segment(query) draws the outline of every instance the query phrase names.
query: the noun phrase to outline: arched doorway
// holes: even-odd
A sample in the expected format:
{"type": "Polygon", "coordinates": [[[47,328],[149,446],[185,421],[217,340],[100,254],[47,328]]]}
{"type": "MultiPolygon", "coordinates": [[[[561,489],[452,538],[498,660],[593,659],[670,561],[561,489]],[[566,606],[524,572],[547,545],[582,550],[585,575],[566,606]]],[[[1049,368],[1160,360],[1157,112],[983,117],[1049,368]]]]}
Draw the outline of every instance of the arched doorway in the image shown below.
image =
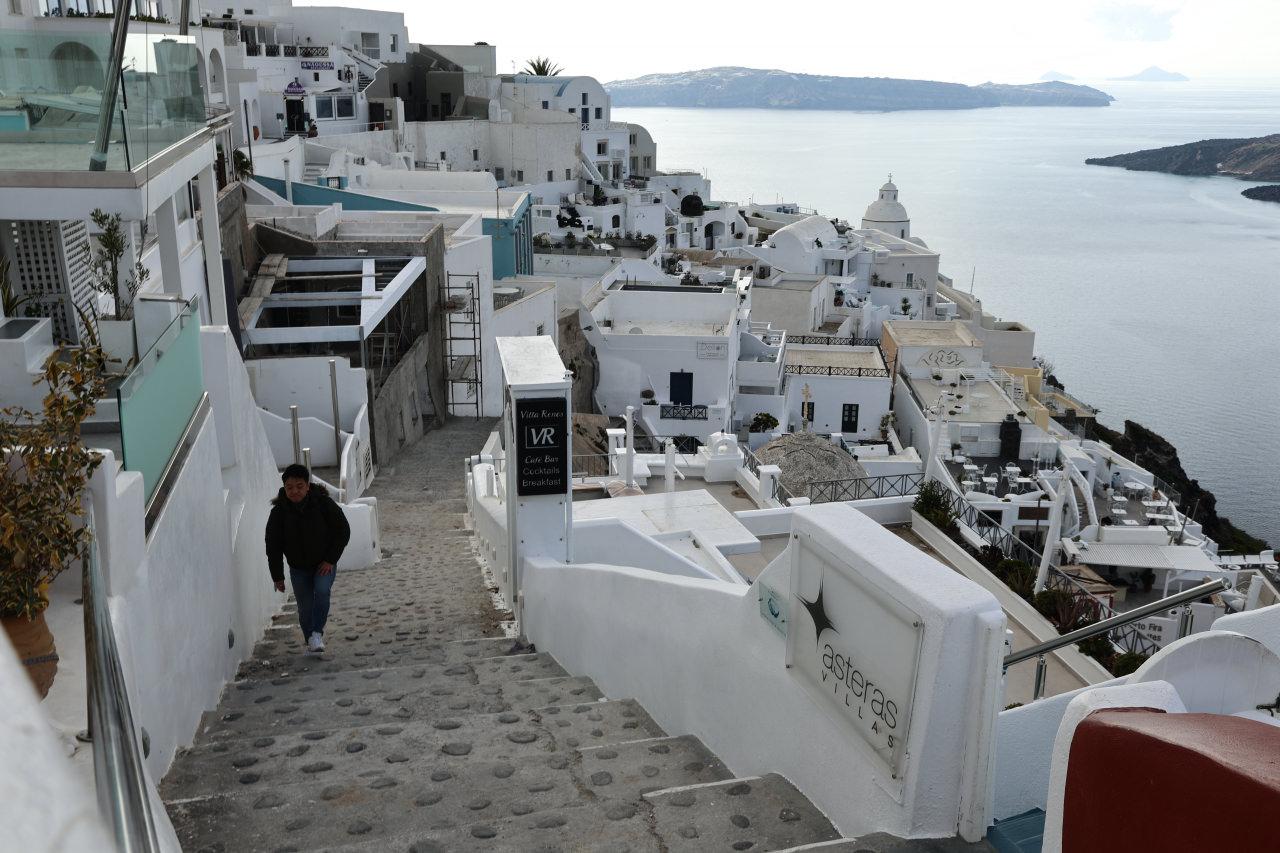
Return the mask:
{"type": "Polygon", "coordinates": [[[704,228],[705,245],[705,249],[712,250],[716,248],[719,240],[725,233],[725,226],[723,222],[717,220],[708,223],[704,228]]]}
{"type": "Polygon", "coordinates": [[[619,215],[616,214],[612,216],[611,223],[611,227],[615,230],[620,228],[621,220],[619,215]]]}
{"type": "Polygon", "coordinates": [[[90,87],[99,92],[103,90],[105,80],[103,62],[94,51],[82,43],[69,41],[58,44],[49,55],[55,71],[57,85],[61,90],[69,93],[80,87],[90,87]]]}
{"type": "Polygon", "coordinates": [[[208,72],[208,83],[209,101],[217,103],[225,103],[226,93],[224,78],[225,72],[222,57],[217,49],[211,49],[209,53],[208,72]]]}

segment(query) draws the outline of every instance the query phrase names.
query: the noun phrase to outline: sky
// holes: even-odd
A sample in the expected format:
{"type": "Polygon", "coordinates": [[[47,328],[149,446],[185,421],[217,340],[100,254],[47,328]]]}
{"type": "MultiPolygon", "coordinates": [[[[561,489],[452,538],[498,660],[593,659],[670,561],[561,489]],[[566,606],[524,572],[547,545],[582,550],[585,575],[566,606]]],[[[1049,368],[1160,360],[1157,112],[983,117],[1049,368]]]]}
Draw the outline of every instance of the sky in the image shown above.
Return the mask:
{"type": "Polygon", "coordinates": [[[1026,83],[1051,70],[1091,82],[1131,74],[1153,65],[1201,79],[1280,78],[1275,34],[1280,31],[1280,0],[1160,0],[1156,2],[1110,2],[1106,0],[901,0],[890,4],[860,0],[814,0],[707,2],[648,0],[639,4],[579,6],[491,0],[480,5],[394,0],[295,0],[295,5],[351,6],[404,12],[411,42],[467,45],[481,40],[497,46],[499,73],[520,69],[532,56],[548,56],[570,73],[592,76],[604,82],[648,74],[730,65],[845,76],[879,76],[940,80],[972,84],[984,82],[1026,83]]]}

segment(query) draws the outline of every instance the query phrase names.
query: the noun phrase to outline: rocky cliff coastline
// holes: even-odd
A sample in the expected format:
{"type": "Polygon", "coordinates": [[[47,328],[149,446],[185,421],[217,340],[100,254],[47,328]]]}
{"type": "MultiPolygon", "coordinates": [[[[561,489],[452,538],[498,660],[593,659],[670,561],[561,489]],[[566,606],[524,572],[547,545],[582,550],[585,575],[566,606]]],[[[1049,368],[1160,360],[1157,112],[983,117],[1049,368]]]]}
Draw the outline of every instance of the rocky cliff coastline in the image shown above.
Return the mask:
{"type": "Polygon", "coordinates": [[[1238,139],[1214,139],[1105,157],[1088,158],[1085,162],[1090,165],[1113,166],[1135,171],[1154,171],[1187,176],[1205,176],[1220,175],[1255,181],[1280,181],[1280,133],[1262,137],[1238,139]]]}

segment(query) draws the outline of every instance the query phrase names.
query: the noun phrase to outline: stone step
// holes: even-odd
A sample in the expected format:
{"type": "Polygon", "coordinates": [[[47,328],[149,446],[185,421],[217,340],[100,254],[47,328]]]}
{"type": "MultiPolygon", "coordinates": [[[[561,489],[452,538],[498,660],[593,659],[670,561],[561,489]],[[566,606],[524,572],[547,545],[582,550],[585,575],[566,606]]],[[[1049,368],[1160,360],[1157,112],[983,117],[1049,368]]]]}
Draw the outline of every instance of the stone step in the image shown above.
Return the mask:
{"type": "Polygon", "coordinates": [[[365,772],[381,771],[389,765],[440,756],[469,757],[470,761],[497,760],[663,736],[667,734],[632,700],[591,702],[520,712],[442,716],[432,721],[398,721],[392,724],[310,731],[297,734],[215,742],[196,746],[180,753],[160,789],[164,800],[210,795],[253,787],[254,791],[310,780],[349,779],[365,772]]]}
{"type": "Polygon", "coordinates": [[[655,792],[645,795],[653,809],[655,830],[671,853],[717,850],[780,850],[801,845],[839,839],[840,834],[816,807],[786,779],[776,774],[655,792]]]}
{"type": "Polygon", "coordinates": [[[568,675],[551,656],[544,653],[478,659],[468,662],[325,672],[311,672],[268,678],[253,678],[240,680],[226,686],[218,710],[232,710],[255,704],[262,704],[261,696],[270,694],[274,699],[303,702],[321,698],[415,691],[437,686],[481,685],[508,681],[563,677],[568,675]]]}
{"type": "MultiPolygon", "coordinates": [[[[339,839],[368,842],[418,834],[448,837],[456,830],[593,803],[617,805],[616,814],[643,809],[642,793],[651,789],[729,778],[726,768],[694,737],[655,739],[562,753],[473,762],[445,757],[392,766],[377,774],[321,784],[276,786],[269,790],[172,802],[168,807],[185,850],[212,849],[221,841],[245,851],[275,850],[286,844],[300,850],[316,850],[339,839]]],[[[560,820],[552,818],[544,829],[555,829],[560,820]]]]}
{"type": "MultiPolygon", "coordinates": [[[[363,694],[331,688],[324,695],[301,701],[261,690],[251,704],[240,704],[232,709],[229,702],[205,716],[196,744],[218,740],[285,734],[415,720],[428,720],[465,713],[493,713],[599,700],[602,695],[590,679],[568,677],[472,684],[463,675],[451,680],[420,680],[416,690],[388,690],[378,679],[364,682],[370,692],[363,694]]],[[[448,669],[470,669],[465,664],[448,669]]]]}
{"type": "Polygon", "coordinates": [[[319,655],[306,654],[298,631],[287,640],[265,640],[259,643],[252,658],[241,665],[237,678],[275,678],[314,673],[333,673],[356,669],[370,669],[397,666],[462,663],[492,657],[500,657],[513,651],[526,652],[528,648],[509,638],[487,638],[474,640],[403,642],[346,642],[341,635],[328,638],[326,651],[319,655]]]}

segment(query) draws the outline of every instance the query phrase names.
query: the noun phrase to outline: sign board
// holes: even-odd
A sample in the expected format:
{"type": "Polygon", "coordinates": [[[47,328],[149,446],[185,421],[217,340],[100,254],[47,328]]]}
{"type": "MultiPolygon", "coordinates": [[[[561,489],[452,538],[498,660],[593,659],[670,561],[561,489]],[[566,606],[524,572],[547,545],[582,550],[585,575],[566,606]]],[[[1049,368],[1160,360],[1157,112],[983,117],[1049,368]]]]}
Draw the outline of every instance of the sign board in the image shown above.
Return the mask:
{"type": "Polygon", "coordinates": [[[569,488],[568,423],[566,400],[562,397],[515,399],[516,462],[517,496],[566,494],[569,488]]]}
{"type": "Polygon", "coordinates": [[[793,541],[792,583],[787,638],[787,663],[796,678],[830,716],[849,727],[885,764],[894,779],[902,777],[906,740],[910,726],[923,629],[919,616],[860,574],[856,553],[839,560],[803,531],[793,541]]]}
{"type": "Polygon", "coordinates": [[[333,61],[316,60],[301,60],[301,68],[305,70],[334,70],[334,65],[333,61]]]}
{"type": "Polygon", "coordinates": [[[1173,618],[1152,616],[1132,623],[1134,629],[1153,641],[1161,648],[1178,638],[1179,618],[1173,618]]]}
{"type": "Polygon", "coordinates": [[[702,359],[715,359],[720,360],[727,359],[728,353],[728,342],[697,342],[697,358],[702,359]]]}
{"type": "Polygon", "coordinates": [[[287,84],[284,91],[286,95],[302,95],[306,93],[305,89],[301,84],[296,81],[292,81],[287,84]]]}
{"type": "Polygon", "coordinates": [[[758,599],[761,616],[776,630],[785,637],[787,633],[787,604],[785,598],[766,584],[757,582],[759,599],[758,599]]]}

